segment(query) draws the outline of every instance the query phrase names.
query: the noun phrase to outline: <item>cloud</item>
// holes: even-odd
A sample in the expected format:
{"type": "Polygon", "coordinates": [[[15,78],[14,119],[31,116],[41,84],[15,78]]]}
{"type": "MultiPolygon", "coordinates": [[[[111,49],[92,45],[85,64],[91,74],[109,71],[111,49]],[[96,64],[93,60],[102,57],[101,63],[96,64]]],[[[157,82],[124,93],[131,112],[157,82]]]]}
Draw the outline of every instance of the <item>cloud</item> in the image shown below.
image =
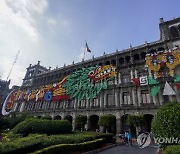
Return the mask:
{"type": "Polygon", "coordinates": [[[0,45],[1,43],[0,50],[0,59],[1,63],[0,68],[0,76],[4,79],[6,79],[11,68],[16,54],[19,49],[22,49],[22,53],[21,53],[19,58],[13,69],[10,77],[12,78],[12,85],[15,84],[21,85],[24,75],[30,59],[33,63],[37,58],[34,58],[38,55],[37,53],[41,36],[40,31],[39,22],[43,16],[48,6],[47,0],[40,0],[36,1],[32,0],[1,0],[0,3],[0,45]]]}
{"type": "Polygon", "coordinates": [[[1,0],[0,3],[0,21],[4,21],[2,26],[11,25],[16,26],[14,27],[25,32],[32,40],[36,41],[38,38],[38,32],[36,28],[36,22],[34,18],[34,16],[38,14],[42,15],[47,6],[47,2],[44,0],[35,1],[29,0],[23,1],[25,0],[1,0]]]}
{"type": "Polygon", "coordinates": [[[65,38],[69,39],[71,31],[70,32],[71,25],[69,21],[59,12],[55,15],[48,10],[49,5],[47,0],[0,0],[0,45],[0,60],[2,64],[0,66],[0,75],[2,79],[6,79],[11,68],[16,55],[19,49],[21,51],[16,64],[15,65],[10,76],[11,82],[11,86],[15,84],[20,85],[22,84],[22,80],[24,77],[26,70],[30,63],[36,64],[38,60],[42,61],[42,64],[51,65],[63,65],[65,61],[63,56],[65,55],[64,50],[65,45],[62,42],[61,47],[58,43],[60,38],[65,38]]]}

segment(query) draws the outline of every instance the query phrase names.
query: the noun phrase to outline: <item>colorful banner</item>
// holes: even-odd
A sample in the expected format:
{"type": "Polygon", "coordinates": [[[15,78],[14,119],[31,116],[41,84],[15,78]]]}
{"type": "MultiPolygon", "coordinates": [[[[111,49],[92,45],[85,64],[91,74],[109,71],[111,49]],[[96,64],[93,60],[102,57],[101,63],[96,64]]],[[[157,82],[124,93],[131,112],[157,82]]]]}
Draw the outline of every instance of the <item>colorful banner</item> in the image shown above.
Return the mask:
{"type": "Polygon", "coordinates": [[[159,83],[156,79],[153,79],[153,78],[149,76],[148,79],[149,86],[150,85],[160,84],[159,83]]]}
{"type": "Polygon", "coordinates": [[[27,102],[32,101],[55,101],[64,100],[75,99],[75,98],[79,101],[83,99],[87,99],[96,98],[102,89],[107,89],[109,80],[116,76],[116,74],[115,67],[111,65],[106,65],[104,66],[98,66],[94,67],[82,68],[65,77],[60,81],[59,82],[54,84],[50,84],[33,89],[22,90],[20,89],[11,92],[6,99],[4,103],[2,112],[4,116],[10,112],[11,112],[14,102],[15,101],[23,101],[27,102]]]}
{"type": "Polygon", "coordinates": [[[10,92],[6,98],[3,104],[2,111],[2,115],[8,115],[11,111],[12,113],[12,110],[16,96],[16,94],[15,90],[14,90],[10,92]]]}
{"type": "Polygon", "coordinates": [[[163,95],[176,95],[175,91],[174,91],[167,81],[166,80],[165,86],[163,91],[163,95]]]}
{"type": "Polygon", "coordinates": [[[147,76],[144,76],[140,77],[139,81],[140,79],[140,85],[143,86],[148,85],[148,80],[147,76]]]}
{"type": "Polygon", "coordinates": [[[169,70],[169,75],[173,77],[174,75],[174,71],[175,67],[179,65],[180,63],[180,50],[177,48],[172,49],[174,50],[162,51],[158,51],[154,53],[152,53],[146,54],[146,59],[145,57],[146,63],[146,64],[150,70],[154,73],[154,77],[156,78],[163,77],[164,75],[162,71],[161,73],[161,68],[165,67],[166,66],[169,70]]]}
{"type": "Polygon", "coordinates": [[[160,90],[161,85],[160,87],[160,85],[156,85],[152,87],[154,88],[151,89],[150,95],[152,96],[156,96],[160,90]]]}

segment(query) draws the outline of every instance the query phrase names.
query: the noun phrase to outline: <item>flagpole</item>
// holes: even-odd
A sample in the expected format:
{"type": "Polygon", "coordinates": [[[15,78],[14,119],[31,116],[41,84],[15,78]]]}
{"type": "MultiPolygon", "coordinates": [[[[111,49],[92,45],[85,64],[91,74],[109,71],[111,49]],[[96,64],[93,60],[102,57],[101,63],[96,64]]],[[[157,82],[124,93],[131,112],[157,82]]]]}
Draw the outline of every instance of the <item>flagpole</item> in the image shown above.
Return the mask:
{"type": "Polygon", "coordinates": [[[85,57],[86,45],[84,49],[83,57],[82,61],[86,60],[85,59],[85,57]]]}
{"type": "Polygon", "coordinates": [[[84,48],[84,51],[83,60],[85,60],[85,54],[86,48],[84,48]]]}

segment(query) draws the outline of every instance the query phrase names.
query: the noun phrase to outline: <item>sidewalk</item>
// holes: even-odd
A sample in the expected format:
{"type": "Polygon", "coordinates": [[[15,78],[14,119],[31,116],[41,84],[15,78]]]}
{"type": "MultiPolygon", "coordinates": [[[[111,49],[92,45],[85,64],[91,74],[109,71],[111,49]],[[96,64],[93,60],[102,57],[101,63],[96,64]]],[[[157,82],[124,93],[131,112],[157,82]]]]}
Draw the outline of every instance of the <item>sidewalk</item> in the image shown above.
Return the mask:
{"type": "MultiPolygon", "coordinates": [[[[119,144],[124,144],[124,143],[123,139],[121,139],[118,137],[116,137],[116,143],[119,144]]],[[[132,144],[137,144],[137,142],[136,138],[132,138],[132,144]]]]}

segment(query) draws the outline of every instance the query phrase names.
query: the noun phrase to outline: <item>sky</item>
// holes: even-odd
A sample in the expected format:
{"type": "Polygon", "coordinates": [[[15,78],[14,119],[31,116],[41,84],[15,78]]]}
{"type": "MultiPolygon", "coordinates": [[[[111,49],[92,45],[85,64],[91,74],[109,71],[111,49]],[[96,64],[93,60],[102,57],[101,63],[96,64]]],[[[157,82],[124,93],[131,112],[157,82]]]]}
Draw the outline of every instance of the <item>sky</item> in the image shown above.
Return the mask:
{"type": "Polygon", "coordinates": [[[97,57],[102,56],[104,52],[107,54],[115,52],[117,50],[121,50],[129,48],[130,44],[133,46],[143,45],[145,41],[150,42],[156,41],[160,39],[159,22],[159,18],[163,17],[165,21],[166,21],[179,17],[180,13],[179,8],[180,4],[179,0],[168,1],[160,0],[153,0],[149,1],[141,0],[62,0],[0,0],[0,72],[0,78],[6,80],[18,52],[20,50],[17,60],[10,75],[11,85],[21,85],[26,72],[26,68],[31,64],[36,64],[39,59],[42,65],[48,68],[50,65],[53,70],[56,66],[60,67],[72,64],[73,60],[76,63],[81,61],[85,47],[86,40],[92,52],[90,53],[86,52],[85,60],[97,57]]]}

